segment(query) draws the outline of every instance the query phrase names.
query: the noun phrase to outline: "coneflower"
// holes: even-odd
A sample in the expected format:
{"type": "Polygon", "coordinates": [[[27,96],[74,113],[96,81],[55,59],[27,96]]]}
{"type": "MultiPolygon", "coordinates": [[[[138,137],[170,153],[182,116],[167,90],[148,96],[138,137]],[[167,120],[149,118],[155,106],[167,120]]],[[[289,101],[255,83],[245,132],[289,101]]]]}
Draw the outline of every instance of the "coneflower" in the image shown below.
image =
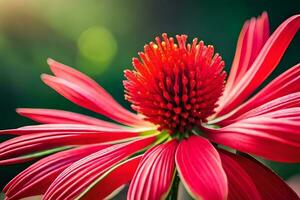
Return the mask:
{"type": "Polygon", "coordinates": [[[74,69],[49,59],[48,63],[54,75],[42,75],[42,80],[61,95],[78,105],[112,119],[114,123],[66,111],[47,109],[18,109],[17,113],[43,124],[1,131],[2,134],[11,134],[19,136],[0,144],[0,165],[19,163],[45,156],[19,174],[7,184],[4,190],[7,199],[17,199],[39,195],[41,199],[57,200],[82,199],[107,199],[119,192],[122,187],[129,183],[127,198],[139,200],[175,198],[179,178],[191,196],[197,199],[213,200],[234,199],[273,199],[288,200],[299,199],[295,192],[287,186],[283,180],[249,154],[275,161],[292,163],[300,161],[300,63],[294,66],[279,76],[253,96],[254,91],[263,83],[277,65],[300,26],[300,15],[293,16],[283,22],[270,37],[268,15],[264,13],[256,19],[253,18],[245,23],[240,34],[236,52],[229,76],[226,82],[225,64],[220,55],[214,52],[214,47],[196,39],[188,44],[186,35],[177,35],[174,39],[165,34],[146,45],[138,58],[133,59],[134,70],[125,70],[125,98],[132,103],[132,107],[138,114],[130,112],[117,103],[102,87],[85,75],[74,69]]]}

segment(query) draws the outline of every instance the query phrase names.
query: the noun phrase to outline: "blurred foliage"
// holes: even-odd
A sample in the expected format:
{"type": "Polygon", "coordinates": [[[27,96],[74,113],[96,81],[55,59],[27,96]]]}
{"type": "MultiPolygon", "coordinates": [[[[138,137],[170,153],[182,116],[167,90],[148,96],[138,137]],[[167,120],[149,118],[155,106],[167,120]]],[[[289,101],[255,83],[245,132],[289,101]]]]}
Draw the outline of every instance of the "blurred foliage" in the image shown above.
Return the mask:
{"type": "MultiPolygon", "coordinates": [[[[124,102],[122,82],[124,69],[131,68],[131,58],[137,56],[137,52],[142,50],[144,44],[149,42],[165,31],[170,35],[185,33],[191,38],[196,37],[215,46],[216,51],[222,55],[227,64],[227,70],[232,61],[239,32],[245,20],[258,15],[265,10],[269,13],[272,32],[284,20],[290,16],[299,12],[300,0],[291,0],[284,3],[280,0],[268,1],[235,1],[231,0],[223,1],[203,1],[139,0],[118,1],[114,0],[51,0],[0,0],[0,89],[1,93],[0,116],[0,129],[11,128],[34,123],[29,120],[20,117],[15,114],[14,109],[18,107],[35,107],[56,108],[84,113],[95,116],[95,114],[74,105],[63,98],[41,83],[39,77],[41,73],[50,73],[45,60],[50,57],[68,65],[73,66],[93,77],[121,103],[129,108],[128,102],[124,102]]],[[[271,76],[268,81],[295,64],[299,62],[299,50],[300,38],[298,33],[279,66],[271,76]]],[[[1,186],[31,163],[5,167],[0,167],[1,186]]],[[[300,172],[299,165],[291,165],[266,162],[285,178],[300,172]]],[[[1,136],[1,142],[9,137],[1,136]]]]}

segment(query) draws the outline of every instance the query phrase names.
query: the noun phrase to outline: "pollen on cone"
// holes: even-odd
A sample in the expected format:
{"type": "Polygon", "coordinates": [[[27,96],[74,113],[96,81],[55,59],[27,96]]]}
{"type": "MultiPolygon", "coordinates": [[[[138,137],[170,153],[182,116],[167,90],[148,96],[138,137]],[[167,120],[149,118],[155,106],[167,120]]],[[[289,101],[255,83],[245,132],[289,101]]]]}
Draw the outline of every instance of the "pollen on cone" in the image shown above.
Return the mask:
{"type": "Polygon", "coordinates": [[[224,89],[224,81],[226,74],[223,70],[224,66],[224,62],[219,54],[215,54],[213,46],[209,45],[207,46],[201,41],[194,39],[191,44],[187,44],[187,35],[176,35],[176,42],[173,37],[168,38],[167,34],[162,34],[162,39],[156,36],[155,41],[144,46],[144,52],[139,53],[140,59],[133,57],[133,65],[136,70],[126,70],[124,85],[126,94],[125,98],[132,103],[132,108],[145,116],[145,119],[155,124],[159,125],[159,129],[166,129],[173,133],[178,131],[182,133],[200,125],[202,122],[206,122],[207,117],[213,114],[216,104],[224,89]]]}

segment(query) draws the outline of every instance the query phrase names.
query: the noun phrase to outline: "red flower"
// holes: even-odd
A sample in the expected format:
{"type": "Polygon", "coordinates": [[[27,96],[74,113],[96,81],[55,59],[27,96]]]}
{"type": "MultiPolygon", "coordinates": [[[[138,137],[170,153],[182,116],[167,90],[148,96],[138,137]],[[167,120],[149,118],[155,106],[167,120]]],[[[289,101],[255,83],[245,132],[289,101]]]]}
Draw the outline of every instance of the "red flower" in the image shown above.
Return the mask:
{"type": "Polygon", "coordinates": [[[300,63],[279,76],[258,93],[251,96],[277,65],[300,26],[300,15],[293,16],[281,24],[270,37],[267,13],[263,13],[260,17],[246,22],[240,34],[236,52],[229,76],[225,85],[224,63],[219,55],[215,54],[212,46],[207,46],[195,39],[191,44],[186,44],[187,35],[176,36],[176,40],[163,34],[163,41],[159,38],[145,46],[144,52],[139,54],[140,59],[133,58],[134,70],[125,71],[126,80],[124,84],[127,99],[132,103],[132,108],[140,114],[131,113],[118,104],[107,92],[94,81],[76,70],[52,60],[47,60],[55,76],[43,75],[42,80],[63,96],[76,104],[105,116],[117,122],[113,123],[79,114],[59,110],[41,109],[18,109],[17,113],[44,124],[2,131],[1,134],[13,134],[19,136],[0,144],[0,165],[24,162],[45,155],[52,154],[36,162],[11,180],[4,189],[7,199],[17,199],[41,194],[43,199],[101,199],[110,197],[115,194],[126,184],[130,182],[127,199],[160,199],[168,197],[172,184],[176,189],[178,175],[189,193],[197,199],[300,199],[276,174],[246,153],[253,154],[271,160],[282,162],[300,162],[300,63]],[[223,146],[238,150],[233,153],[223,146]]]}

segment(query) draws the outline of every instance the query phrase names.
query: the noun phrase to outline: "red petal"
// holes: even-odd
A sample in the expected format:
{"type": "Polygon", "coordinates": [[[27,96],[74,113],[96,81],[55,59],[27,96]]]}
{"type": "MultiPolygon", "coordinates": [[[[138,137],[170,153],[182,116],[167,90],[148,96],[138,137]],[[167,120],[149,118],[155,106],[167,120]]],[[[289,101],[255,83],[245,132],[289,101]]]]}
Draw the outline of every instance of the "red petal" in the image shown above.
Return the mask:
{"type": "Polygon", "coordinates": [[[82,88],[86,88],[85,89],[97,91],[97,93],[101,94],[105,100],[110,101],[118,105],[116,106],[120,106],[113,98],[110,94],[109,94],[96,82],[90,78],[86,75],[70,67],[56,61],[50,58],[46,61],[49,65],[51,70],[57,78],[58,77],[67,80],[67,81],[75,83],[82,88]]]}
{"type": "Polygon", "coordinates": [[[76,162],[62,172],[49,187],[44,196],[44,199],[54,199],[58,200],[63,199],[73,199],[77,197],[86,189],[108,170],[114,166],[138,151],[139,151],[148,146],[155,141],[155,137],[148,137],[148,138],[126,143],[118,144],[99,151],[76,162]]]}
{"type": "MultiPolygon", "coordinates": [[[[226,119],[220,123],[224,126],[244,119],[257,116],[263,116],[261,115],[273,117],[272,116],[275,111],[282,112],[289,110],[291,109],[289,108],[295,108],[300,106],[300,92],[295,92],[297,93],[292,93],[279,98],[277,98],[271,101],[256,107],[251,110],[240,115],[234,119],[235,115],[230,117],[226,119]]],[[[288,116],[284,117],[287,118],[288,116]]]]}
{"type": "Polygon", "coordinates": [[[43,81],[59,93],[68,99],[76,104],[104,115],[121,123],[132,126],[140,126],[148,124],[139,116],[130,112],[124,108],[113,99],[109,93],[108,93],[99,85],[93,80],[87,76],[76,70],[72,68],[57,62],[51,59],[47,59],[51,69],[57,78],[49,76],[42,76],[43,81]]]}
{"type": "Polygon", "coordinates": [[[9,199],[20,199],[26,197],[37,195],[44,194],[52,182],[63,170],[69,166],[74,162],[86,156],[102,149],[108,147],[108,145],[89,145],[91,146],[82,147],[61,152],[52,155],[38,161],[23,171],[19,174],[7,184],[3,190],[9,199]]]}
{"type": "Polygon", "coordinates": [[[234,86],[245,74],[249,69],[253,62],[255,58],[269,37],[269,23],[268,16],[266,12],[262,13],[257,19],[253,18],[248,21],[246,21],[241,31],[239,36],[237,45],[234,59],[231,68],[224,93],[225,97],[227,93],[229,93],[234,86]]]}
{"type": "Polygon", "coordinates": [[[260,194],[251,178],[248,174],[243,168],[244,167],[240,166],[235,157],[236,155],[230,153],[225,151],[219,150],[219,154],[221,158],[222,162],[223,169],[225,170],[228,180],[228,185],[229,189],[228,200],[260,200],[261,198],[260,194]]]}
{"type": "Polygon", "coordinates": [[[83,124],[42,124],[40,125],[36,125],[26,126],[15,129],[0,130],[0,134],[7,134],[22,135],[26,135],[36,133],[48,133],[52,132],[63,133],[73,133],[71,132],[80,133],[112,133],[110,134],[117,133],[138,133],[150,130],[146,128],[129,128],[121,126],[117,126],[114,128],[110,128],[91,125],[83,124]]]}
{"type": "Polygon", "coordinates": [[[253,63],[250,68],[228,93],[224,94],[220,102],[220,106],[218,109],[218,116],[224,115],[232,110],[242,103],[246,99],[251,95],[256,88],[262,83],[275,68],[279,62],[288,46],[300,27],[300,15],[296,15],[291,17],[281,24],[272,35],[271,35],[253,63]]]}
{"type": "MultiPolygon", "coordinates": [[[[242,156],[229,153],[226,153],[226,157],[240,166],[251,178],[256,187],[258,192],[260,193],[261,199],[276,200],[298,200],[299,198],[295,192],[278,176],[273,172],[265,166],[253,158],[249,156],[242,156]]],[[[224,154],[220,154],[223,159],[224,154]]],[[[251,199],[256,199],[255,197],[251,199]]],[[[238,188],[241,189],[243,188],[238,188]]]]}
{"type": "Polygon", "coordinates": [[[125,111],[122,112],[113,106],[111,102],[107,100],[105,100],[94,91],[90,89],[83,88],[75,83],[70,82],[64,79],[44,74],[42,75],[42,79],[46,84],[52,88],[57,92],[74,103],[85,108],[89,109],[93,111],[101,114],[121,123],[132,126],[138,126],[145,125],[144,121],[136,115],[133,114],[128,111],[127,110],[128,114],[124,113],[125,111]]]}
{"type": "Polygon", "coordinates": [[[126,198],[131,200],[138,199],[136,200],[144,199],[154,200],[157,199],[163,199],[167,196],[171,186],[174,175],[175,167],[175,153],[177,145],[178,144],[176,140],[172,140],[166,143],[156,146],[148,150],[144,155],[141,161],[130,185],[129,190],[126,198]]]}
{"type": "Polygon", "coordinates": [[[138,132],[134,132],[134,130],[128,129],[110,129],[87,125],[67,124],[50,124],[48,125],[40,125],[23,127],[18,129],[6,130],[2,131],[2,133],[19,134],[23,134],[23,135],[6,141],[0,144],[0,165],[27,161],[30,157],[37,157],[34,155],[28,156],[31,154],[46,150],[64,146],[68,146],[88,144],[99,143],[114,142],[131,138],[135,138],[139,136],[138,132]]]}
{"type": "Polygon", "coordinates": [[[293,108],[281,110],[265,114],[265,115],[244,119],[219,129],[207,129],[206,132],[209,139],[215,142],[231,147],[240,151],[249,153],[264,157],[264,158],[281,162],[300,162],[300,107],[296,108],[293,108]]]}
{"type": "Polygon", "coordinates": [[[253,97],[238,108],[229,114],[221,123],[224,124],[228,124],[228,120],[229,121],[238,117],[244,113],[256,108],[261,105],[265,104],[278,98],[280,98],[290,94],[295,93],[300,91],[300,64],[297,64],[279,76],[271,82],[258,93],[253,97]]]}
{"type": "Polygon", "coordinates": [[[112,195],[110,194],[114,194],[114,192],[126,184],[132,179],[140,161],[142,157],[143,156],[139,156],[132,158],[123,162],[110,170],[107,172],[96,181],[95,186],[94,185],[91,189],[84,191],[87,193],[83,193],[81,198],[79,199],[86,200],[91,200],[106,199],[112,195]]]}
{"type": "Polygon", "coordinates": [[[38,122],[48,124],[83,124],[94,125],[109,128],[117,128],[120,127],[116,124],[108,122],[95,118],[80,114],[61,110],[49,109],[40,109],[24,108],[20,108],[18,109],[17,110],[18,114],[31,119],[38,122]]]}
{"type": "Polygon", "coordinates": [[[211,143],[207,139],[197,136],[192,136],[187,139],[182,141],[177,148],[176,157],[176,164],[180,177],[186,188],[192,196],[198,199],[209,199],[222,200],[227,198],[228,191],[228,187],[226,175],[223,169],[221,164],[221,160],[218,153],[211,143]]]}

